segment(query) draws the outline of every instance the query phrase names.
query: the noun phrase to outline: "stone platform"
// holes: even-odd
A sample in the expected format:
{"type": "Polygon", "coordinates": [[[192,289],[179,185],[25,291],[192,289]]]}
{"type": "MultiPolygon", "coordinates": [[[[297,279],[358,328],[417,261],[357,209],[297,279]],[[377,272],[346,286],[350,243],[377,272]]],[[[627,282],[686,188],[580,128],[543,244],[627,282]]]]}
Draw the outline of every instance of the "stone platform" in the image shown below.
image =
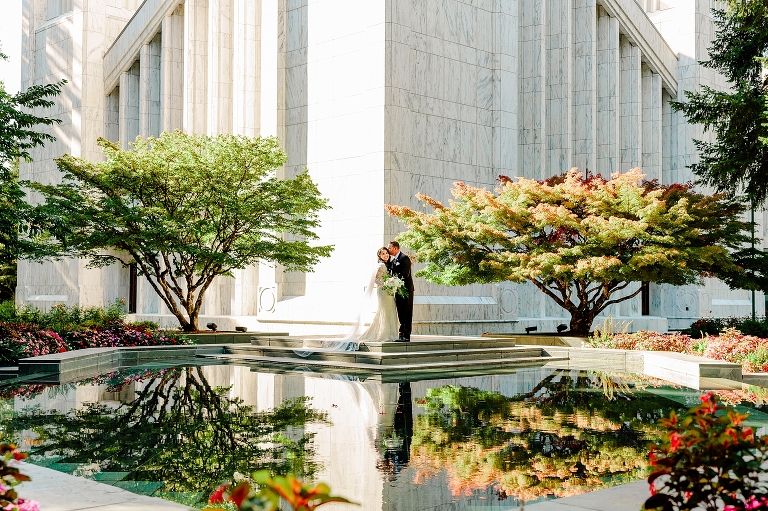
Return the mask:
{"type": "Polygon", "coordinates": [[[336,341],[330,337],[254,336],[250,346],[238,345],[225,346],[224,353],[212,354],[199,354],[198,357],[242,363],[263,364],[268,365],[279,364],[311,366],[373,372],[392,371],[405,372],[431,370],[435,371],[464,370],[475,368],[504,368],[513,366],[538,365],[566,358],[549,356],[540,346],[516,346],[515,338],[489,339],[473,337],[413,336],[411,342],[365,342],[360,344],[358,351],[331,351],[326,347],[336,341]]]}

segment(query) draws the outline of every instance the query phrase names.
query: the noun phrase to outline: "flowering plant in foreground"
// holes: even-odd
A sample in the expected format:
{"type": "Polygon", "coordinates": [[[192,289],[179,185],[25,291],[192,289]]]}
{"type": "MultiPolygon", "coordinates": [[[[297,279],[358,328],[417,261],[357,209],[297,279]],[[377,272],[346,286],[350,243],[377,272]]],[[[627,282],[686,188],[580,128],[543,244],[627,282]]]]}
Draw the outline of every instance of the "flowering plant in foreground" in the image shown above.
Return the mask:
{"type": "Polygon", "coordinates": [[[225,511],[225,506],[230,509],[233,505],[238,511],[280,511],[280,499],[286,501],[294,511],[312,511],[319,506],[331,502],[352,503],[345,498],[330,495],[330,488],[322,483],[315,486],[307,485],[290,475],[285,477],[277,476],[272,477],[267,469],[253,474],[253,479],[260,487],[254,490],[248,482],[242,482],[233,488],[231,485],[222,485],[212,494],[209,500],[211,506],[204,508],[210,511],[225,511]]]}
{"type": "Polygon", "coordinates": [[[730,511],[768,509],[768,486],[762,466],[768,459],[768,436],[757,438],[752,428],[743,425],[747,415],[738,413],[732,408],[719,406],[718,399],[711,392],[701,397],[702,404],[689,410],[680,418],[673,412],[659,423],[669,429],[661,442],[651,446],[649,457],[653,469],[648,479],[652,496],[645,502],[645,510],[679,511],[684,510],[715,510],[730,511]]]}
{"type": "Polygon", "coordinates": [[[404,298],[408,296],[408,292],[406,288],[403,280],[396,276],[385,272],[381,278],[383,282],[382,287],[387,293],[391,296],[399,295],[404,298]]]}
{"type": "Polygon", "coordinates": [[[19,498],[17,492],[13,488],[22,482],[31,480],[28,476],[21,474],[16,464],[27,457],[26,453],[20,452],[14,444],[0,443],[0,507],[4,511],[39,511],[39,504],[35,501],[19,498]]]}

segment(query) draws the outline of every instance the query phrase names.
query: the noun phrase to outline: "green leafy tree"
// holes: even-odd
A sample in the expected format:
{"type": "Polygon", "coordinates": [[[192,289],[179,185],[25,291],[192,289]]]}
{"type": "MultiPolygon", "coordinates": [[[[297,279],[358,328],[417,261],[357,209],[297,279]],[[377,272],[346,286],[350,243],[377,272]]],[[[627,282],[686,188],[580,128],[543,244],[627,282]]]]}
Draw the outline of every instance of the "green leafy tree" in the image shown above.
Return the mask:
{"type": "Polygon", "coordinates": [[[519,283],[530,282],[571,314],[570,331],[579,335],[588,334],[595,317],[611,305],[633,298],[640,293],[640,288],[622,296],[617,293],[640,281],[681,285],[697,282],[699,278],[735,268],[728,252],[748,239],[745,233],[748,225],[739,219],[744,210],[742,203],[722,195],[708,196],[694,192],[689,184],[664,186],[644,181],[638,168],[607,180],[599,176],[585,178],[575,170],[542,182],[521,178],[516,181],[503,177],[496,192],[457,183],[452,192],[455,199],[447,206],[427,196],[419,195],[420,200],[435,211],[426,213],[399,206],[387,206],[388,211],[409,226],[407,231],[399,237],[402,242],[415,250],[416,258],[426,266],[416,274],[439,284],[456,285],[510,281],[519,283]]]}
{"type": "MultiPolygon", "coordinates": [[[[60,119],[35,115],[34,110],[54,106],[53,98],[60,94],[64,81],[52,84],[33,86],[16,94],[9,94],[6,90],[4,84],[0,81],[0,302],[14,297],[16,283],[16,264],[18,252],[18,235],[20,224],[20,212],[25,208],[24,195],[18,184],[18,160],[32,161],[30,151],[34,148],[56,140],[52,135],[37,130],[39,126],[48,126],[60,123],[60,119]]],[[[0,52],[0,59],[8,60],[8,56],[0,52]]]]}
{"type": "Polygon", "coordinates": [[[110,141],[98,139],[107,161],[96,163],[66,155],[56,161],[65,178],[64,185],[27,184],[47,200],[32,210],[28,219],[43,232],[35,238],[27,257],[40,260],[49,257],[80,257],[90,259],[90,266],[101,267],[117,262],[126,265],[134,263],[186,331],[198,330],[198,318],[204,294],[215,278],[264,260],[281,264],[289,271],[310,271],[319,258],[330,255],[333,246],[313,246],[308,242],[318,238],[313,230],[319,226],[318,212],[329,207],[306,171],[292,179],[277,179],[275,170],[285,162],[286,157],[276,138],[252,138],[230,135],[189,135],[177,131],[155,138],[137,138],[131,150],[124,150],[110,141]]]}
{"type": "Polygon", "coordinates": [[[730,9],[713,11],[716,33],[709,50],[709,60],[701,64],[723,75],[729,81],[730,91],[720,91],[704,85],[700,90],[686,92],[686,102],[673,102],[673,108],[683,113],[688,122],[702,124],[705,131],[714,134],[714,141],[710,142],[699,140],[693,141],[700,154],[700,161],[689,166],[704,182],[722,192],[735,193],[742,188],[751,203],[760,204],[768,198],[768,107],[766,100],[768,85],[763,69],[763,59],[768,53],[768,2],[735,0],[730,9]]]}

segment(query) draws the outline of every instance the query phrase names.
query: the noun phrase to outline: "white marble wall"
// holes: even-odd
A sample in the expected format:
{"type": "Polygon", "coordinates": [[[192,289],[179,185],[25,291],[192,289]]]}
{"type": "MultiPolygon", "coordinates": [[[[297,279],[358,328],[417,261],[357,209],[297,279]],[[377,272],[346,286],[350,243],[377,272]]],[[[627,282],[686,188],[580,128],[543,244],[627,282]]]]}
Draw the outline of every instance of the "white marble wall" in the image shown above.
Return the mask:
{"type": "Polygon", "coordinates": [[[209,62],[207,54],[208,46],[208,6],[209,0],[185,0],[184,5],[184,61],[183,118],[183,128],[185,132],[203,134],[208,132],[208,94],[207,90],[208,82],[208,70],[209,62]]]}
{"type": "Polygon", "coordinates": [[[570,164],[581,169],[596,170],[597,106],[596,94],[597,88],[597,4],[591,0],[574,0],[573,23],[578,29],[573,32],[573,88],[571,93],[573,108],[572,122],[574,135],[573,150],[573,156],[570,164]]]}
{"type": "Polygon", "coordinates": [[[621,170],[620,161],[620,144],[621,140],[620,123],[620,75],[619,24],[617,19],[612,17],[603,8],[598,8],[597,31],[597,60],[598,64],[597,73],[597,162],[596,171],[604,176],[608,176],[621,170]]]}
{"type": "Polygon", "coordinates": [[[161,37],[162,53],[160,65],[161,69],[161,91],[160,102],[162,131],[170,131],[183,128],[184,96],[184,5],[180,4],[172,13],[163,19],[161,29],[161,37]]]}
{"type": "Polygon", "coordinates": [[[643,108],[642,99],[641,55],[639,47],[633,44],[625,37],[620,37],[620,80],[619,84],[620,112],[621,153],[619,170],[624,171],[642,165],[642,112],[643,108]]]}
{"type": "Polygon", "coordinates": [[[139,77],[139,106],[140,134],[144,137],[159,136],[161,129],[161,95],[162,91],[161,72],[161,54],[162,50],[160,33],[149,42],[142,46],[139,59],[140,66],[139,77]]]}
{"type": "Polygon", "coordinates": [[[648,179],[661,179],[662,175],[663,155],[663,94],[662,84],[660,75],[652,71],[647,65],[643,65],[642,70],[642,162],[641,166],[648,179]]]}
{"type": "Polygon", "coordinates": [[[573,17],[576,12],[573,5],[573,0],[549,0],[546,11],[548,19],[545,52],[545,58],[547,63],[546,78],[547,85],[546,102],[546,122],[547,158],[542,177],[561,173],[572,167],[572,146],[574,139],[572,131],[573,106],[572,82],[574,74],[574,42],[573,17]]]}

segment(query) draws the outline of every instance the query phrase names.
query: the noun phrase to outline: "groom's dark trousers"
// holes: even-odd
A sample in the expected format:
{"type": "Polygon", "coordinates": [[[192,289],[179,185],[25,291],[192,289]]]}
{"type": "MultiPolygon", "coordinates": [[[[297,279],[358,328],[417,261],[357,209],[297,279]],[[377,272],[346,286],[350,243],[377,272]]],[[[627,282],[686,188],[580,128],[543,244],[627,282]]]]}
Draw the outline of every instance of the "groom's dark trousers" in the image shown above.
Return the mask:
{"type": "Polygon", "coordinates": [[[402,279],[408,292],[408,297],[395,296],[395,300],[399,323],[399,334],[401,339],[409,341],[411,336],[413,311],[414,291],[414,286],[411,271],[411,260],[403,253],[399,252],[396,257],[392,258],[388,266],[390,273],[402,279]]]}

